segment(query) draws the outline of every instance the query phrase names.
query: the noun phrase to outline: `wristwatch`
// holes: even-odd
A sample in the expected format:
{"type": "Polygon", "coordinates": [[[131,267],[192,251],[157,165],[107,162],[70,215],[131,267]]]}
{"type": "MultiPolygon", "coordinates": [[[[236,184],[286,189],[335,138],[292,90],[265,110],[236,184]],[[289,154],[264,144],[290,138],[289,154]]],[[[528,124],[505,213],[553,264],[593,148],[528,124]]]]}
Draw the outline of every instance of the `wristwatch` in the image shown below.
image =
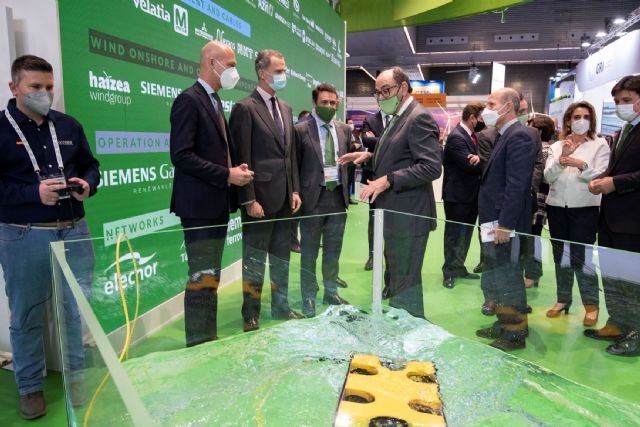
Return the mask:
{"type": "Polygon", "coordinates": [[[581,172],[585,170],[587,167],[588,169],[588,165],[585,161],[584,165],[583,165],[577,168],[581,171],[581,172]]]}

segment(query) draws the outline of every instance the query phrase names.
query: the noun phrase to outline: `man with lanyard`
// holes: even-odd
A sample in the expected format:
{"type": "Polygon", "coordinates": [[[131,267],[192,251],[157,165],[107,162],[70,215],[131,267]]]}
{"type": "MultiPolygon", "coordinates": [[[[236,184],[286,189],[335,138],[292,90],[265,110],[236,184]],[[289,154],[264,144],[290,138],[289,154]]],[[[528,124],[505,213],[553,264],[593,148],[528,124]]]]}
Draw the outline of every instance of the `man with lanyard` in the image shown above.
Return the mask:
{"type": "MultiPolygon", "coordinates": [[[[10,310],[10,334],[13,356],[13,365],[20,398],[20,415],[26,419],[35,419],[47,413],[43,392],[44,351],[43,346],[43,330],[46,304],[52,296],[52,282],[49,245],[52,241],[86,239],[67,246],[66,257],[87,297],[90,291],[94,258],[84,214],[82,201],[95,194],[99,181],[98,162],[92,154],[81,125],[72,117],[50,109],[53,96],[53,69],[45,59],[25,54],[12,63],[10,89],[14,97],[0,115],[0,148],[3,154],[0,160],[0,258],[10,310]]],[[[65,329],[62,333],[66,339],[65,358],[66,368],[71,372],[79,372],[84,366],[80,317],[69,289],[64,287],[65,319],[61,320],[65,329]]],[[[80,404],[83,397],[81,382],[77,382],[68,385],[73,403],[80,404]]]]}

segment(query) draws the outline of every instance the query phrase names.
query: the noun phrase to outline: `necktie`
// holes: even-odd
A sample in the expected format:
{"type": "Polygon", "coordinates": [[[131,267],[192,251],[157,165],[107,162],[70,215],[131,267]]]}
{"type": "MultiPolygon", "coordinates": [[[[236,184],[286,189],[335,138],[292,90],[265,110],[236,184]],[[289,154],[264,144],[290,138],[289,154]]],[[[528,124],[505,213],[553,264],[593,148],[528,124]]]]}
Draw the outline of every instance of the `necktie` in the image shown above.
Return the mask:
{"type": "Polygon", "coordinates": [[[276,128],[278,131],[280,136],[280,140],[283,146],[284,146],[285,142],[285,134],[282,121],[277,106],[275,97],[271,97],[270,100],[271,100],[273,116],[276,128]]]}
{"type": "Polygon", "coordinates": [[[382,147],[384,141],[385,141],[386,137],[391,129],[395,123],[398,116],[394,115],[389,121],[390,116],[386,116],[388,124],[385,128],[383,133],[379,139],[376,145],[374,155],[374,168],[376,164],[377,166],[378,156],[382,147]]]}
{"type": "MultiPolygon", "coordinates": [[[[336,166],[335,155],[335,148],[333,138],[331,133],[329,124],[327,123],[322,125],[327,131],[326,135],[325,144],[325,166],[334,167],[336,166]]],[[[330,181],[326,183],[326,187],[328,191],[333,191],[337,186],[337,181],[330,181]]]]}
{"type": "Polygon", "coordinates": [[[477,145],[477,138],[475,133],[473,132],[472,131],[471,137],[473,141],[474,145],[477,145]]]}
{"type": "Polygon", "coordinates": [[[388,126],[390,121],[390,117],[392,116],[387,115],[385,116],[384,125],[385,130],[388,126]]]}
{"type": "Polygon", "coordinates": [[[620,136],[616,145],[615,154],[619,154],[624,143],[633,126],[632,124],[628,123],[625,127],[620,135],[620,136]]]}
{"type": "Polygon", "coordinates": [[[232,163],[230,155],[230,150],[229,145],[227,139],[225,121],[222,104],[219,96],[215,91],[212,95],[214,102],[218,124],[219,126],[227,147],[227,159],[228,165],[227,163],[228,168],[232,168],[232,163]]]}

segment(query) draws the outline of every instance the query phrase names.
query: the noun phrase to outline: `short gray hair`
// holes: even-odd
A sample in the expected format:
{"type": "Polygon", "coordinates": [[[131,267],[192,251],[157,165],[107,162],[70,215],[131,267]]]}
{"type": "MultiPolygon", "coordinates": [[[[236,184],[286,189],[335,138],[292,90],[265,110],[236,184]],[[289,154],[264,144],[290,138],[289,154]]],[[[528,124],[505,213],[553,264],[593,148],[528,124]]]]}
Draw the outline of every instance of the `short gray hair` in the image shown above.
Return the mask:
{"type": "Polygon", "coordinates": [[[519,108],[521,97],[520,99],[520,94],[517,90],[507,87],[501,90],[500,96],[500,100],[503,105],[511,101],[513,105],[514,112],[517,113],[519,108]]]}
{"type": "Polygon", "coordinates": [[[268,69],[271,63],[271,58],[274,57],[284,59],[284,55],[280,52],[276,50],[268,49],[263,49],[265,50],[260,50],[257,54],[255,61],[255,68],[256,74],[259,79],[259,70],[264,70],[268,69]]]}
{"type": "Polygon", "coordinates": [[[399,86],[403,83],[401,82],[406,82],[407,84],[408,89],[411,90],[411,88],[410,79],[408,75],[401,67],[396,66],[391,68],[392,73],[395,83],[399,86]]]}

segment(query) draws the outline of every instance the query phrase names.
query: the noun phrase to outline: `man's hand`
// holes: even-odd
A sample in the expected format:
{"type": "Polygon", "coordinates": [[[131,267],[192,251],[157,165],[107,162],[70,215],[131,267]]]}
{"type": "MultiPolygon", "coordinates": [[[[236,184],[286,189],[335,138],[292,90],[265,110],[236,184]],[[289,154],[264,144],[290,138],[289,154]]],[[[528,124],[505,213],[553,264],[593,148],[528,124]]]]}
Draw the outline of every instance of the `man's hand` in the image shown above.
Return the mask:
{"type": "Polygon", "coordinates": [[[84,190],[80,193],[72,192],[70,193],[72,197],[81,202],[85,200],[89,197],[90,193],[90,187],[88,183],[84,180],[80,178],[74,177],[69,179],[70,182],[73,182],[78,183],[82,185],[82,190],[84,190]]]}
{"type": "Polygon", "coordinates": [[[254,172],[249,170],[248,165],[243,163],[241,166],[235,167],[229,169],[229,176],[227,180],[228,183],[233,185],[240,186],[244,186],[252,182],[253,178],[254,172]]]}
{"type": "Polygon", "coordinates": [[[469,154],[467,157],[468,160],[470,165],[474,166],[480,163],[480,159],[479,155],[469,154]]]}
{"type": "Polygon", "coordinates": [[[371,131],[367,131],[366,133],[365,131],[365,136],[370,137],[368,138],[372,138],[376,137],[374,133],[371,131]]]}
{"type": "Polygon", "coordinates": [[[53,206],[58,202],[60,195],[55,191],[62,189],[67,186],[58,179],[48,179],[41,182],[39,186],[39,194],[41,202],[45,205],[49,206],[53,206]]]}
{"type": "Polygon", "coordinates": [[[352,162],[357,165],[359,165],[369,160],[374,154],[370,152],[354,152],[352,153],[348,153],[341,156],[338,160],[338,165],[344,165],[348,164],[352,162]]]}
{"type": "Polygon", "coordinates": [[[246,205],[246,209],[247,213],[250,217],[257,218],[262,218],[265,216],[264,211],[262,207],[257,201],[254,201],[246,205]]]}
{"type": "Polygon", "coordinates": [[[387,190],[390,186],[387,179],[387,175],[372,181],[367,179],[368,185],[363,188],[360,195],[360,199],[364,202],[368,202],[372,203],[377,199],[378,195],[387,190]]]}
{"type": "Polygon", "coordinates": [[[293,192],[292,197],[292,206],[291,204],[292,212],[293,214],[297,213],[300,209],[302,204],[302,202],[298,192],[293,192]]]}
{"type": "Polygon", "coordinates": [[[588,187],[590,192],[593,194],[608,194],[616,191],[615,185],[612,177],[603,177],[605,178],[595,179],[590,182],[588,187]]]}
{"type": "Polygon", "coordinates": [[[498,225],[494,230],[494,240],[495,244],[502,244],[507,243],[509,242],[511,238],[511,234],[512,230],[507,229],[498,225]]]}

